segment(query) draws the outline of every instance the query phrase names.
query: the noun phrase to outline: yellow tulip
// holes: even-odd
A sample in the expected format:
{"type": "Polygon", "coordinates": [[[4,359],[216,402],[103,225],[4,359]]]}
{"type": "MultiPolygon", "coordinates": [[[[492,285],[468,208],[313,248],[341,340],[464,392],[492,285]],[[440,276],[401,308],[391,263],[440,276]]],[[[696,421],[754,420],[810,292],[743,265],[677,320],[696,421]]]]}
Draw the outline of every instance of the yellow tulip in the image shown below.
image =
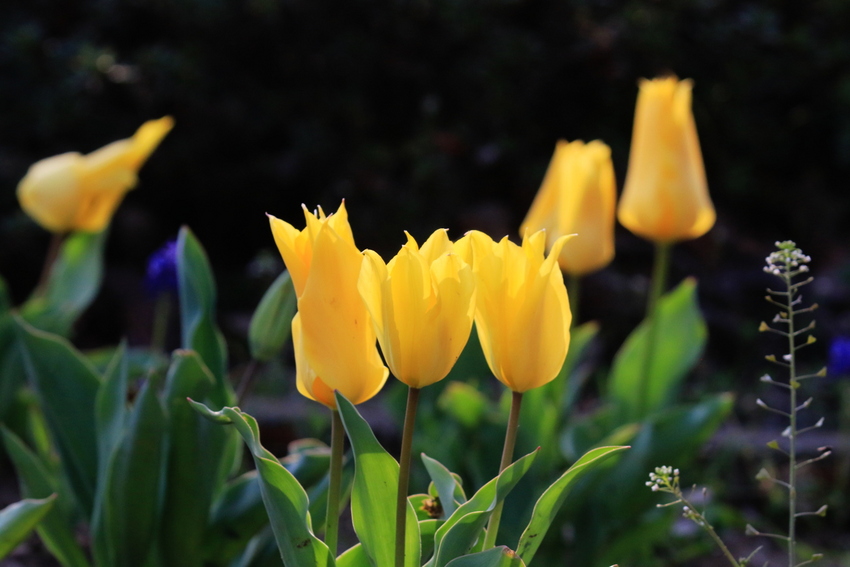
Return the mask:
{"type": "Polygon", "coordinates": [[[705,172],[691,106],[692,84],[690,80],[679,81],[673,77],[641,81],[638,95],[628,170],[618,210],[618,218],[625,227],[637,235],[656,242],[665,243],[696,238],[704,234],[715,224],[715,211],[709,196],[705,172]]]}
{"type": "Polygon", "coordinates": [[[444,228],[434,232],[420,249],[414,239],[407,233],[407,242],[396,256],[386,265],[377,253],[366,249],[358,286],[371,315],[384,357],[394,376],[412,388],[422,388],[443,379],[455,364],[470,335],[474,314],[474,280],[471,268],[457,255],[452,253],[452,244],[444,228]]]}
{"type": "Polygon", "coordinates": [[[559,236],[571,234],[578,235],[563,246],[558,260],[562,270],[573,275],[580,276],[600,269],[610,263],[614,256],[614,218],[616,199],[615,178],[610,148],[599,140],[586,144],[581,141],[567,142],[562,140],[558,143],[540,188],[520,229],[520,235],[545,229],[548,249],[559,236]]]}
{"type": "Polygon", "coordinates": [[[44,159],[33,164],[18,185],[17,194],[22,209],[45,229],[57,233],[73,231],[99,232],[106,228],[125,194],[137,184],[137,172],[173,126],[173,119],[168,116],[144,123],[131,138],[114,142],[87,155],[71,152],[44,159]]]}
{"type": "Polygon", "coordinates": [[[524,237],[521,248],[504,237],[498,244],[483,232],[471,231],[454,245],[458,255],[471,260],[476,286],[476,304],[475,323],[484,355],[493,374],[512,391],[522,393],[545,384],[554,379],[562,368],[569,347],[571,316],[567,292],[556,260],[569,236],[559,237],[553,244],[548,257],[544,256],[545,230],[524,237]]]}
{"type": "Polygon", "coordinates": [[[357,284],[363,257],[355,245],[343,202],[336,214],[326,216],[320,208],[316,215],[304,208],[306,228],[300,231],[280,219],[269,216],[275,241],[291,275],[298,299],[298,313],[292,323],[297,369],[297,383],[299,392],[334,409],[333,390],[338,390],[354,404],[368,400],[380,391],[388,376],[377,349],[376,337],[367,308],[357,289],[357,284]]]}

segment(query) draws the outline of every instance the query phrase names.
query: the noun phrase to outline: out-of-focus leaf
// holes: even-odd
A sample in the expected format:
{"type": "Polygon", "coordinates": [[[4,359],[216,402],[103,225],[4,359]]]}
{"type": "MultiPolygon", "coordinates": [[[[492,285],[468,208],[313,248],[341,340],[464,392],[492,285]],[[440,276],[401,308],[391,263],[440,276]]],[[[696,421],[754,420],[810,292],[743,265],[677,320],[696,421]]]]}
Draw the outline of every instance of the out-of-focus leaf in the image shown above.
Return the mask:
{"type": "Polygon", "coordinates": [[[55,502],[57,495],[54,494],[44,499],[26,499],[12,504],[0,511],[0,559],[9,554],[19,543],[25,539],[34,528],[50,510],[55,502]]]}
{"type": "MultiPolygon", "coordinates": [[[[365,551],[374,565],[393,565],[395,560],[396,508],[396,496],[398,491],[399,465],[383,448],[377,440],[368,424],[347,399],[337,391],[336,396],[337,406],[351,444],[355,461],[355,476],[351,499],[351,512],[354,528],[365,551]]],[[[405,539],[405,567],[420,567],[420,537],[415,512],[408,500],[405,539]]]]}
{"type": "Polygon", "coordinates": [[[334,558],[324,543],[315,536],[311,529],[308,508],[309,503],[305,491],[291,473],[285,469],[275,457],[260,444],[259,428],[255,419],[237,408],[226,407],[219,411],[212,411],[202,404],[195,402],[191,402],[195,409],[217,423],[234,425],[251,451],[260,478],[262,495],[280,553],[285,565],[293,567],[330,567],[334,565],[334,558]]]}
{"type": "Polygon", "coordinates": [[[180,307],[182,348],[197,352],[214,377],[216,386],[210,396],[214,406],[219,407],[232,404],[235,400],[232,388],[226,378],[227,364],[227,349],[224,339],[215,322],[216,291],[214,279],[208,258],[199,241],[187,227],[182,227],[179,233],[177,243],[177,261],[180,307]]]}
{"type": "MultiPolygon", "coordinates": [[[[315,530],[323,529],[325,525],[327,516],[327,500],[330,481],[328,472],[319,482],[308,488],[309,507],[312,524],[315,530]]],[[[344,463],[340,483],[340,491],[339,508],[344,510],[347,505],[350,497],[354,476],[354,464],[353,459],[348,458],[344,463]]]]}
{"type": "Polygon", "coordinates": [[[433,567],[444,567],[452,560],[469,552],[477,540],[484,535],[484,527],[496,505],[506,497],[530,468],[537,454],[535,451],[517,460],[479,490],[466,502],[457,508],[454,512],[435,533],[435,548],[433,562],[433,567]]]}
{"type": "Polygon", "coordinates": [[[453,560],[447,564],[447,567],[524,567],[526,564],[517,554],[505,546],[500,546],[489,550],[471,554],[453,560]]]}
{"type": "Polygon", "coordinates": [[[649,321],[645,319],[627,339],[615,357],[609,383],[609,395],[620,406],[622,415],[627,419],[638,420],[670,402],[681,380],[694,366],[702,354],[707,338],[707,329],[697,303],[696,290],[696,280],[689,278],[660,299],[656,315],[657,319],[656,341],[650,367],[643,415],[638,415],[639,392],[644,371],[645,355],[648,343],[649,321]]]}
{"type": "Polygon", "coordinates": [[[122,342],[106,371],[103,382],[98,390],[95,403],[95,421],[98,456],[98,469],[95,500],[92,521],[92,550],[96,564],[105,565],[114,560],[115,556],[114,542],[104,534],[105,521],[103,514],[112,511],[104,505],[109,496],[108,492],[110,484],[109,478],[112,458],[125,434],[125,428],[128,417],[127,400],[128,367],[126,355],[126,345],[122,342]]]}
{"type": "Polygon", "coordinates": [[[459,423],[468,428],[474,428],[478,426],[488,411],[488,400],[481,391],[466,383],[462,382],[452,381],[447,386],[438,399],[437,404],[440,409],[450,415],[459,423]]]}
{"type": "Polygon", "coordinates": [[[59,498],[65,500],[65,506],[61,506],[62,502],[57,502],[36,527],[38,534],[51,554],[65,567],[90,567],[85,554],[75,539],[70,516],[66,511],[70,502],[68,496],[61,493],[58,479],[40,459],[21,442],[19,438],[6,429],[2,428],[3,439],[6,450],[17,472],[21,488],[21,492],[24,497],[37,499],[46,498],[53,494],[59,494],[59,498]]]}
{"type": "Polygon", "coordinates": [[[92,512],[97,472],[97,441],[95,431],[95,400],[101,381],[95,370],[81,354],[66,340],[56,335],[35,329],[20,318],[16,318],[18,338],[26,372],[37,393],[53,438],[56,443],[67,477],[84,513],[89,518],[92,512]]]}
{"type": "Polygon", "coordinates": [[[196,352],[179,350],[174,353],[162,396],[169,417],[167,429],[168,455],[165,473],[165,493],[160,530],[160,548],[164,566],[194,567],[202,565],[203,557],[200,553],[213,497],[229,467],[230,462],[224,462],[227,437],[232,431],[212,423],[194,411],[188,403],[187,398],[206,399],[215,386],[215,380],[196,352]]]}
{"type": "Polygon", "coordinates": [[[529,523],[519,540],[518,552],[525,563],[530,563],[557,513],[565,501],[572,483],[581,475],[596,466],[609,456],[628,447],[602,447],[590,451],[576,462],[542,494],[536,503],[529,523]]]}
{"type": "Polygon", "coordinates": [[[250,350],[252,357],[260,361],[268,361],[278,355],[291,333],[291,322],[296,310],[296,296],[289,272],[285,270],[272,284],[265,293],[254,313],[250,324],[248,337],[250,350]]]}
{"type": "Polygon", "coordinates": [[[99,517],[103,523],[93,527],[93,536],[106,538],[102,547],[110,556],[110,565],[119,565],[131,567],[145,565],[154,546],[159,508],[159,497],[163,471],[163,453],[165,438],[165,415],[154,388],[148,381],[139,393],[128,418],[124,436],[114,450],[109,465],[103,502],[103,510],[99,517]]]}

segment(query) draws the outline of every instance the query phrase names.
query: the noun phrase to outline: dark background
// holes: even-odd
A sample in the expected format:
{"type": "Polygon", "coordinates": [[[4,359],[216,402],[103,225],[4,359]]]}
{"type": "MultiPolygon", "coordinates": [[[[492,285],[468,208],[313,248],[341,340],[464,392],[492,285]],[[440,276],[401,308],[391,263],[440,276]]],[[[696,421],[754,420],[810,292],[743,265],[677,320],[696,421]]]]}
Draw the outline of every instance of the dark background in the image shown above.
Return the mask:
{"type": "MultiPolygon", "coordinates": [[[[775,239],[793,239],[814,258],[823,339],[850,332],[847,289],[850,146],[850,2],[836,0],[520,1],[319,2],[303,0],[51,1],[3,1],[0,13],[0,269],[18,302],[24,299],[38,278],[49,235],[19,212],[14,187],[33,161],[66,151],[88,152],[132,133],[145,120],[171,113],[177,125],[141,172],[140,186],[129,194],[114,219],[107,252],[109,267],[104,291],[77,331],[83,347],[111,343],[124,333],[139,344],[147,340],[150,306],[140,285],[147,257],[187,223],[208,249],[219,281],[226,330],[237,338],[270,277],[281,268],[264,212],[302,226],[301,203],[333,211],[345,197],[357,243],[389,256],[403,243],[405,229],[421,240],[440,226],[457,236],[474,227],[498,237],[515,233],[538,187],[557,139],[601,139],[610,145],[619,181],[625,174],[638,78],[671,73],[694,80],[694,111],[719,222],[706,237],[676,247],[671,282],[693,273],[701,279],[701,297],[712,331],[711,354],[722,367],[720,382],[735,385],[739,374],[758,374],[759,357],[753,357],[754,325],[772,312],[758,301],[768,281],[759,270],[775,239]]],[[[584,285],[582,319],[601,318],[614,348],[641,317],[652,247],[619,227],[616,261],[584,285]]]]}

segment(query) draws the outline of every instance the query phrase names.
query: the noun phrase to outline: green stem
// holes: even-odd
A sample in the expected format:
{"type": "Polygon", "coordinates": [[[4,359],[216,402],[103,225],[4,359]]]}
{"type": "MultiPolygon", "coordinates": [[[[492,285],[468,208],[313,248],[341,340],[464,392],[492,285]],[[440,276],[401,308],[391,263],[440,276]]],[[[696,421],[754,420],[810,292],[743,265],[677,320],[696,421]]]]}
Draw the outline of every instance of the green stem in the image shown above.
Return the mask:
{"type": "Polygon", "coordinates": [[[418,388],[409,387],[408,392],[403,431],[397,495],[396,520],[395,563],[396,567],[403,567],[405,559],[405,544],[407,511],[408,503],[407,496],[409,481],[412,442],[420,391],[418,388]]]}
{"type": "Polygon", "coordinates": [[[647,337],[640,381],[638,391],[637,418],[642,419],[647,411],[648,397],[651,370],[656,348],[658,329],[658,303],[665,290],[669,264],[671,243],[657,243],[650,290],[648,297],[646,314],[647,326],[647,337]]]}
{"type": "MultiPolygon", "coordinates": [[[[499,473],[503,472],[513,461],[513,455],[516,442],[520,411],[523,393],[513,391],[509,418],[500,465],[499,473]]],[[[483,548],[485,550],[494,547],[499,527],[503,509],[504,501],[500,501],[496,506],[492,514],[488,525],[487,532],[483,548]]]]}
{"type": "Polygon", "coordinates": [[[166,340],[171,307],[171,298],[169,292],[160,292],[155,303],[152,329],[151,336],[151,351],[158,354],[164,353],[164,349],[166,340]]]}
{"type": "Polygon", "coordinates": [[[576,327],[579,322],[579,301],[581,288],[580,284],[581,280],[580,276],[573,274],[569,274],[567,286],[570,308],[572,316],[572,327],[576,327]]]}
{"type": "Polygon", "coordinates": [[[67,233],[53,233],[50,242],[38,283],[33,293],[36,297],[44,295],[49,281],[53,266],[60,253],[62,244],[67,233]]]}
{"type": "Polygon", "coordinates": [[[333,556],[336,557],[338,545],[338,532],[340,508],[340,499],[343,453],[344,439],[344,427],[338,410],[334,409],[332,413],[331,446],[331,454],[327,508],[325,528],[325,542],[333,556]]]}
{"type": "Polygon", "coordinates": [[[734,567],[741,567],[741,565],[735,558],[728,548],[716,532],[712,525],[707,520],[704,514],[697,512],[695,507],[686,499],[680,491],[676,495],[681,501],[681,502],[691,510],[698,514],[702,522],[698,524],[705,530],[720,549],[724,555],[734,567]]]}
{"type": "Polygon", "coordinates": [[[796,356],[794,314],[794,298],[795,294],[791,279],[786,272],[785,279],[788,292],[787,299],[789,356],[790,413],[789,452],[789,516],[788,539],[789,543],[788,554],[789,567],[794,567],[796,563],[796,499],[797,495],[796,476],[797,397],[796,356]]]}

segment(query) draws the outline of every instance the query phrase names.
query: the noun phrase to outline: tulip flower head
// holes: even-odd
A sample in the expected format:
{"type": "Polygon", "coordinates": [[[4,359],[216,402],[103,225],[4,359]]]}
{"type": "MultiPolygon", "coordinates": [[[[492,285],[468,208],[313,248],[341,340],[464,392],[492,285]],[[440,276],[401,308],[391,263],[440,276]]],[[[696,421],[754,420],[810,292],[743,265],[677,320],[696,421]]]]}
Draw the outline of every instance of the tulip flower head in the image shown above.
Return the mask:
{"type": "Polygon", "coordinates": [[[70,152],[41,160],[32,165],[17,187],[17,194],[22,209],[39,224],[46,229],[55,233],[74,231],[99,232],[105,229],[126,193],[137,185],[137,172],[173,126],[173,120],[170,116],[144,123],[131,138],[117,141],[86,155],[70,152]]]}
{"type": "Polygon", "coordinates": [[[388,376],[388,370],[383,364],[377,349],[376,336],[367,308],[357,289],[357,284],[363,257],[354,242],[344,203],[334,215],[326,216],[322,210],[312,213],[304,207],[306,227],[300,231],[288,223],[269,215],[273,236],[291,276],[298,300],[298,312],[291,325],[295,347],[298,389],[303,394],[332,408],[336,407],[333,391],[338,390],[354,404],[368,400],[380,391],[388,376]]]}
{"type": "Polygon", "coordinates": [[[377,253],[366,249],[358,286],[369,310],[383,354],[394,376],[412,388],[421,388],[443,379],[450,371],[468,341],[474,316],[474,280],[471,267],[452,251],[453,247],[444,228],[434,232],[420,248],[412,237],[407,233],[407,242],[396,256],[386,265],[377,253]]]}
{"type": "Polygon", "coordinates": [[[678,81],[674,76],[651,80],[642,80],[637,101],[628,170],[618,210],[618,218],[625,227],[637,235],[656,242],[665,243],[696,238],[704,234],[715,224],[715,211],[709,196],[704,167],[691,106],[692,84],[690,80],[678,81]]]}
{"type": "Polygon", "coordinates": [[[571,316],[567,292],[557,260],[569,236],[559,237],[553,244],[548,257],[544,256],[545,230],[524,236],[521,248],[504,237],[498,244],[483,232],[471,231],[455,244],[455,249],[463,257],[471,260],[476,286],[476,304],[475,321],[480,342],[488,364],[495,377],[513,391],[519,393],[544,385],[556,377],[562,367],[569,347],[571,316]]]}
{"type": "Polygon", "coordinates": [[[610,149],[607,145],[597,140],[586,144],[581,141],[567,142],[562,140],[558,143],[540,188],[520,229],[521,234],[545,229],[548,250],[562,235],[577,234],[576,238],[572,239],[564,245],[558,258],[562,270],[573,275],[579,276],[604,268],[614,258],[614,217],[616,201],[615,178],[610,149]]]}

